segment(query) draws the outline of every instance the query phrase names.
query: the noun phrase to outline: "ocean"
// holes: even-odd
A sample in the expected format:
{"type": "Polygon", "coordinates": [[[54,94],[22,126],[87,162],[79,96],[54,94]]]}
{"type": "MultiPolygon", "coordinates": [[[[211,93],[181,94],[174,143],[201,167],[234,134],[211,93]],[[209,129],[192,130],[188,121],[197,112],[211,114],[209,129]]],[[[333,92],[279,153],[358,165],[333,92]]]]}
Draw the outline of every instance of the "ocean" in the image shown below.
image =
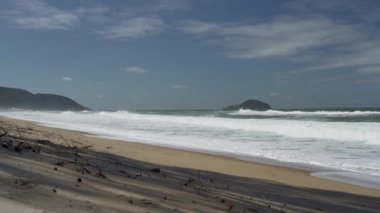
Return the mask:
{"type": "Polygon", "coordinates": [[[0,110],[0,115],[13,118],[31,121],[48,126],[87,132],[102,137],[183,149],[224,155],[254,161],[261,160],[270,163],[286,165],[293,167],[306,167],[313,171],[316,176],[372,187],[380,188],[380,109],[316,109],[314,110],[283,110],[255,111],[248,110],[230,111],[208,110],[124,111],[108,112],[104,111],[86,112],[53,112],[10,110],[0,110]]]}

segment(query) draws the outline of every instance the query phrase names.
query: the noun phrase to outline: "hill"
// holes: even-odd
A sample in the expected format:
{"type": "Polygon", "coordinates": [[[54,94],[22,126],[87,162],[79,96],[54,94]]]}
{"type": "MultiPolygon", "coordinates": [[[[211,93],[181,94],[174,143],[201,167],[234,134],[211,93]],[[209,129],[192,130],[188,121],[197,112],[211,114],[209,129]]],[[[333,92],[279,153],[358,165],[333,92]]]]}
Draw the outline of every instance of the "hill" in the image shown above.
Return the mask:
{"type": "Polygon", "coordinates": [[[232,105],[225,108],[223,109],[226,110],[236,110],[243,109],[256,110],[263,111],[271,109],[271,106],[268,104],[261,101],[256,100],[252,99],[251,99],[237,105],[232,105]]]}
{"type": "Polygon", "coordinates": [[[53,94],[34,94],[29,92],[25,90],[12,88],[0,87],[0,108],[6,108],[4,109],[15,108],[20,109],[43,110],[49,110],[65,111],[67,110],[76,111],[91,110],[86,107],[81,105],[73,100],[67,97],[53,94]]]}

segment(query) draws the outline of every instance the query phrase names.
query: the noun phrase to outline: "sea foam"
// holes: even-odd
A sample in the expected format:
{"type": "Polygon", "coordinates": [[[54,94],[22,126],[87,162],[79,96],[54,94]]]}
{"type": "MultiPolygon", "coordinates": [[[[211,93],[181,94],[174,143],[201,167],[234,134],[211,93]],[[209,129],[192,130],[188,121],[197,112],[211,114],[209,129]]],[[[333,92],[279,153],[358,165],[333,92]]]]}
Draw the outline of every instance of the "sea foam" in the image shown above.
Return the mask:
{"type": "Polygon", "coordinates": [[[126,111],[108,112],[43,112],[21,111],[0,111],[0,115],[37,122],[44,125],[86,132],[104,137],[164,146],[218,153],[236,156],[247,156],[268,158],[284,162],[300,163],[375,175],[380,175],[380,122],[329,122],[295,118],[300,115],[312,114],[321,118],[334,115],[349,117],[370,116],[380,112],[362,111],[347,112],[343,111],[336,112],[324,111],[309,112],[303,111],[277,111],[273,110],[264,112],[242,111],[232,112],[210,111],[201,112],[189,111],[163,112],[159,111],[149,112],[130,112],[126,111]],[[275,114],[286,114],[291,117],[272,116],[275,114]],[[260,118],[251,115],[258,114],[260,118]],[[250,113],[250,115],[241,115],[245,113],[250,113]]]}
{"type": "Polygon", "coordinates": [[[380,115],[380,111],[357,111],[359,110],[351,111],[323,111],[325,110],[317,111],[302,111],[298,110],[294,111],[283,111],[275,110],[259,111],[244,109],[240,109],[240,110],[232,112],[229,113],[232,115],[249,115],[270,116],[276,116],[280,115],[284,116],[288,115],[307,116],[353,116],[374,115],[380,115]]]}

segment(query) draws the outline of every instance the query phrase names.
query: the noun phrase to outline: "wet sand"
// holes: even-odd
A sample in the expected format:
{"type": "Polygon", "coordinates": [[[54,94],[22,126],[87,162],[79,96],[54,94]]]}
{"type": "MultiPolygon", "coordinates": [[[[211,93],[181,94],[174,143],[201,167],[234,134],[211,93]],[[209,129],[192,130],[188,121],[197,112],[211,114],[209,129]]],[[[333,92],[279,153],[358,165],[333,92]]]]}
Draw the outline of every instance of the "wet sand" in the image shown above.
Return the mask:
{"type": "Polygon", "coordinates": [[[32,212],[197,212],[270,212],[274,211],[297,212],[313,211],[346,212],[376,212],[380,207],[380,190],[361,187],[314,177],[308,171],[245,161],[232,158],[128,142],[90,137],[83,133],[39,126],[33,123],[0,117],[0,125],[9,133],[1,138],[0,159],[0,207],[9,211],[26,208],[32,212]]]}

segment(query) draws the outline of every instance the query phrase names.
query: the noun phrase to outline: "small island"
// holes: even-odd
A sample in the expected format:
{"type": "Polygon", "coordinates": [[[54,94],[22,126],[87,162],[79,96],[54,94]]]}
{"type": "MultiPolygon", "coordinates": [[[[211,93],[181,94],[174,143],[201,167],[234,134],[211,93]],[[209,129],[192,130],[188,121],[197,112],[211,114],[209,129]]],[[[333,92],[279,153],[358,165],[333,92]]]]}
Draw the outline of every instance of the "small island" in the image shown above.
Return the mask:
{"type": "Polygon", "coordinates": [[[265,111],[271,109],[271,106],[268,104],[261,101],[256,100],[252,99],[250,99],[238,105],[232,105],[224,108],[223,110],[231,110],[229,111],[236,110],[245,109],[261,111],[265,111]]]}
{"type": "Polygon", "coordinates": [[[67,97],[58,95],[50,94],[34,94],[29,92],[25,90],[13,88],[0,87],[0,108],[6,109],[10,109],[14,108],[18,109],[37,110],[65,111],[69,110],[76,111],[91,110],[90,108],[83,106],[71,99],[67,97]]]}

